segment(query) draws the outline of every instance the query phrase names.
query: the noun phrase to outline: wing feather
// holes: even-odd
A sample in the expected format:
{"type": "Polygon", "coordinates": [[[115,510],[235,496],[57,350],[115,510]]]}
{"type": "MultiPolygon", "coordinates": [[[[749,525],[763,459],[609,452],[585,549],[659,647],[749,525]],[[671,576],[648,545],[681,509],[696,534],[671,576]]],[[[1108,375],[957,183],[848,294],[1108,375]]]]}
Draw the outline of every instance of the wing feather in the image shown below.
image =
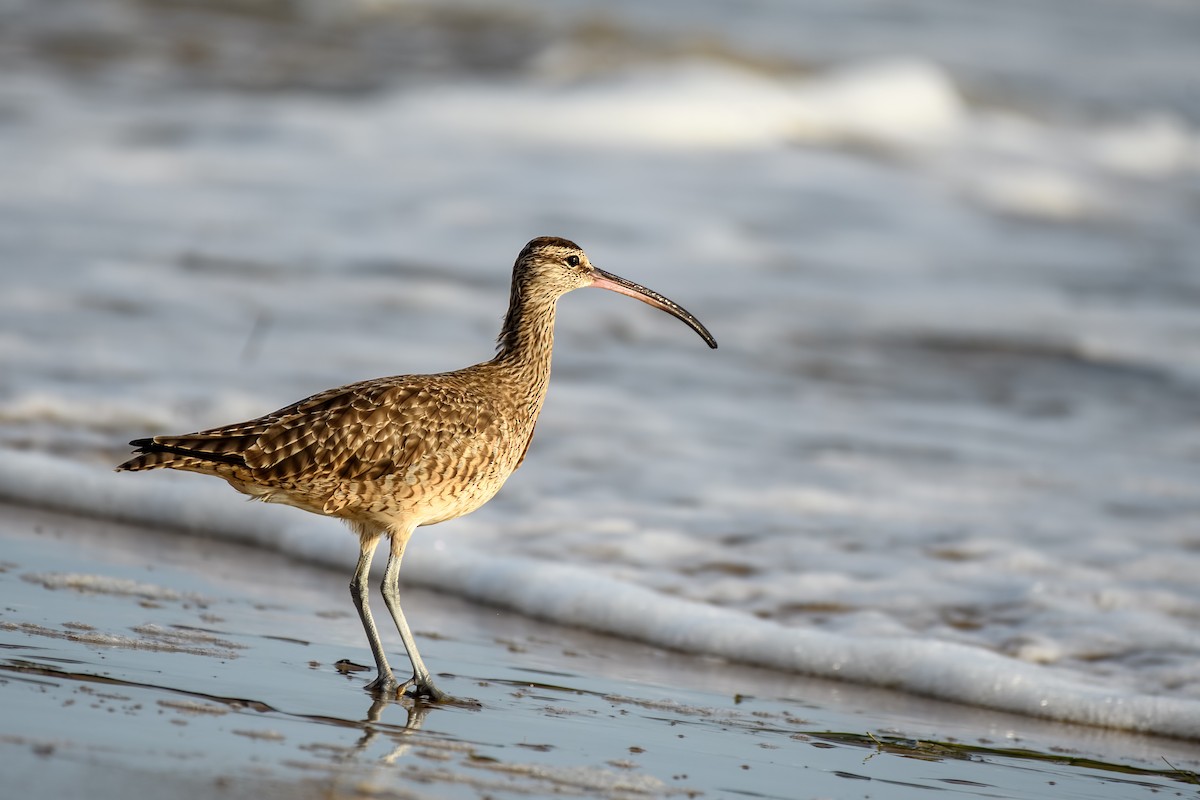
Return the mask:
{"type": "Polygon", "coordinates": [[[121,468],[172,466],[170,455],[212,464],[212,472],[219,474],[241,467],[250,474],[238,477],[261,486],[282,486],[300,483],[373,480],[413,468],[435,455],[441,460],[452,459],[467,441],[496,436],[497,413],[486,401],[461,381],[433,381],[426,375],[418,385],[405,375],[395,378],[353,384],[318,394],[251,421],[178,436],[161,436],[134,442],[144,454],[154,453],[153,464],[135,465],[133,459],[121,468]]]}

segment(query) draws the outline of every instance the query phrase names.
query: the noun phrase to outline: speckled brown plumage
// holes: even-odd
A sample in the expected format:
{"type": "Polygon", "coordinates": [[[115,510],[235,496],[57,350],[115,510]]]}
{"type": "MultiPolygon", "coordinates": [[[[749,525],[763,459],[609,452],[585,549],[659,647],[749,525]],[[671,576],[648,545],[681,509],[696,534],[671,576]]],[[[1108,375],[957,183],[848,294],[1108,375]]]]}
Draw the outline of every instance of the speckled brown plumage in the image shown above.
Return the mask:
{"type": "Polygon", "coordinates": [[[518,395],[505,367],[489,361],[451,374],[386,377],[329,390],[252,421],[180,436],[160,436],[131,443],[147,451],[121,466],[128,470],[167,467],[220,476],[245,493],[264,500],[297,506],[316,513],[390,527],[399,516],[416,526],[435,523],[470,512],[489,498],[515,468],[532,434],[534,418],[546,391],[544,379],[518,395]]]}
{"type": "Polygon", "coordinates": [[[494,359],[454,372],[381,378],[330,389],[251,421],[178,436],[163,436],[134,440],[137,454],[117,468],[129,471],[168,468],[218,476],[246,495],[345,520],[360,537],[361,555],[351,589],[379,670],[371,689],[392,692],[412,684],[419,695],[445,700],[422,663],[399,606],[397,578],[404,547],[415,528],[455,518],[479,508],[496,493],[525,456],[548,386],[557,298],[574,289],[593,285],[633,296],[683,319],[714,348],[717,343],[694,317],[664,296],[593,267],[579,246],[563,238],[543,237],[531,241],[521,252],[514,267],[509,309],[499,339],[498,352],[494,359]],[[367,603],[367,575],[372,555],[383,535],[392,542],[382,592],[413,664],[414,679],[398,685],[389,667],[367,603]]]}

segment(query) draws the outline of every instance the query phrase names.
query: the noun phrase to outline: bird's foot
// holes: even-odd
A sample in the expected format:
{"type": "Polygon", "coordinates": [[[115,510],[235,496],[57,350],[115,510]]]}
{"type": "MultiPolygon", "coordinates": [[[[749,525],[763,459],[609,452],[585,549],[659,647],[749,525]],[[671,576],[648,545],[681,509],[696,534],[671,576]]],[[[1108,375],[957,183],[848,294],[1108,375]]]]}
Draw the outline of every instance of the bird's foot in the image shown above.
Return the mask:
{"type": "Polygon", "coordinates": [[[409,683],[402,684],[397,681],[391,671],[384,673],[380,673],[377,678],[366,685],[365,689],[369,692],[376,695],[398,696],[409,683]]]}
{"type": "Polygon", "coordinates": [[[453,703],[457,701],[452,696],[442,691],[432,683],[432,679],[428,678],[423,679],[415,676],[409,680],[400,688],[403,693],[416,699],[436,703],[453,703]]]}
{"type": "Polygon", "coordinates": [[[438,688],[429,677],[422,679],[414,676],[401,684],[390,672],[381,675],[365,686],[366,690],[381,700],[391,700],[406,698],[425,704],[435,704],[458,705],[466,707],[479,707],[478,701],[454,697],[438,688]]]}
{"type": "Polygon", "coordinates": [[[448,705],[471,709],[481,709],[481,703],[477,700],[452,696],[441,690],[434,684],[431,677],[427,676],[423,679],[415,676],[404,684],[402,690],[406,696],[411,698],[419,704],[427,704],[448,705]]]}

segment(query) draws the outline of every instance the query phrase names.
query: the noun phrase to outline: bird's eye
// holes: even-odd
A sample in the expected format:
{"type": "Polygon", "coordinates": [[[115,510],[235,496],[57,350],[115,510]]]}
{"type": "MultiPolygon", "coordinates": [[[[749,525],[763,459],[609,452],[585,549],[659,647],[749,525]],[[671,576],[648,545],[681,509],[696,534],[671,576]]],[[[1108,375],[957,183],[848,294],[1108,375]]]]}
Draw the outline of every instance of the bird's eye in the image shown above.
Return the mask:
{"type": "Polygon", "coordinates": [[[569,255],[565,260],[568,265],[572,267],[577,267],[580,263],[580,258],[576,255],[569,255]]]}

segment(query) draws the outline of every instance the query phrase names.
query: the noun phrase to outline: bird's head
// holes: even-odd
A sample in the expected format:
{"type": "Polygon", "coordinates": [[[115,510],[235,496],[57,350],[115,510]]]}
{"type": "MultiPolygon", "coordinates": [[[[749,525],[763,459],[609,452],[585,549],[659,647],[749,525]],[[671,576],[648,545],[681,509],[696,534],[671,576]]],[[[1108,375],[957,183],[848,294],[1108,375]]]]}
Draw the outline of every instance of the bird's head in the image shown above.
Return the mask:
{"type": "Polygon", "coordinates": [[[513,291],[538,295],[554,300],[575,289],[590,287],[602,288],[632,297],[670,314],[683,321],[699,334],[711,348],[717,348],[717,342],[699,320],[678,304],[657,292],[592,265],[585,252],[574,242],[559,237],[539,237],[530,241],[520,253],[514,266],[513,291]]]}

